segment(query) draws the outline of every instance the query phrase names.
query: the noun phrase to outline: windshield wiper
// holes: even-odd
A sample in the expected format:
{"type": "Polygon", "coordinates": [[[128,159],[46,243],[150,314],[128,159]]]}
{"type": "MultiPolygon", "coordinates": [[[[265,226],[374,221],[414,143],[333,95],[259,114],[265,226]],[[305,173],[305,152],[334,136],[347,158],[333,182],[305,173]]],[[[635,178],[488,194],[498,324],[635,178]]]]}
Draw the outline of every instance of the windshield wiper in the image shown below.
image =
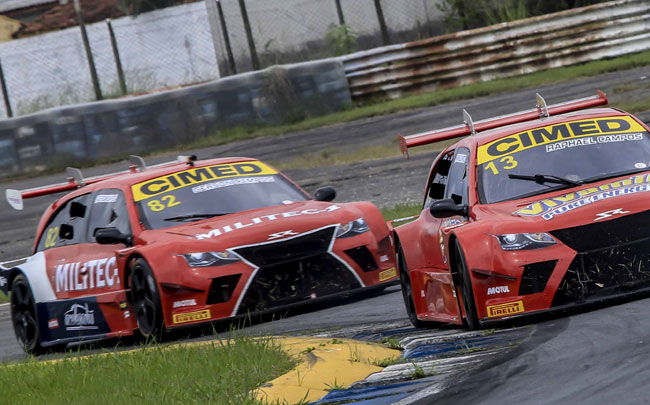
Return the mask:
{"type": "Polygon", "coordinates": [[[558,176],[541,174],[529,175],[509,174],[508,177],[512,179],[519,179],[523,180],[534,181],[539,184],[548,183],[562,184],[567,185],[580,186],[584,184],[582,181],[576,181],[561,177],[558,176]]]}
{"type": "Polygon", "coordinates": [[[230,213],[214,213],[212,214],[193,214],[177,216],[173,217],[165,218],[164,221],[183,221],[195,219],[203,219],[210,218],[218,216],[228,215],[230,213]]]}

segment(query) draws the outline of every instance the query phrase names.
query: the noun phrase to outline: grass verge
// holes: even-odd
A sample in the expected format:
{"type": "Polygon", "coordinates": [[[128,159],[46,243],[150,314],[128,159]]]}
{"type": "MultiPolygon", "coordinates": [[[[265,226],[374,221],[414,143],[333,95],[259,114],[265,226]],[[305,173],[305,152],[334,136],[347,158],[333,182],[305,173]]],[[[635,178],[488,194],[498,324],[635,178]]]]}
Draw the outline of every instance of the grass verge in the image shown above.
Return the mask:
{"type": "Polygon", "coordinates": [[[229,342],[215,341],[202,345],[147,346],[128,352],[117,352],[81,358],[68,358],[55,362],[39,362],[31,359],[21,364],[0,366],[0,382],[3,388],[3,397],[16,404],[47,403],[103,403],[107,404],[137,402],[142,403],[204,403],[227,404],[259,404],[252,391],[261,384],[282,374],[294,366],[294,361],[269,338],[255,338],[239,336],[229,342]]]}
{"type": "MultiPolygon", "coordinates": [[[[399,203],[391,207],[386,207],[380,210],[385,220],[388,221],[412,216],[419,215],[422,210],[422,206],[421,203],[410,202],[406,203],[399,203]]],[[[397,226],[407,222],[395,223],[396,227],[397,226]]]]}

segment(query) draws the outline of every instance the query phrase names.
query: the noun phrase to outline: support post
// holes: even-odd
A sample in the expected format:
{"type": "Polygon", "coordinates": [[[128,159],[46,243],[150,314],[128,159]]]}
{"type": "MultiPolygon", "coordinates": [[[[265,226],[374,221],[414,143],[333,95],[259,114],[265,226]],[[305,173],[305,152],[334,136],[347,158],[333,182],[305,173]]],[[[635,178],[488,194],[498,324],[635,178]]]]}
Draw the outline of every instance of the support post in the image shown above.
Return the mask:
{"type": "Polygon", "coordinates": [[[120,89],[122,95],[127,95],[127,91],[125,79],[118,48],[111,20],[109,17],[106,21],[109,33],[110,41],[116,65],[116,67],[120,89]]]}
{"type": "Polygon", "coordinates": [[[13,117],[13,114],[10,102],[4,74],[1,62],[0,63],[0,83],[2,90],[4,102],[6,113],[9,118],[13,117]]]}
{"type": "Polygon", "coordinates": [[[385,20],[381,4],[381,0],[374,0],[374,3],[381,32],[382,36],[383,45],[389,45],[390,41],[388,31],[385,20]]]}
{"type": "Polygon", "coordinates": [[[345,25],[345,21],[343,12],[341,4],[341,0],[334,0],[336,6],[339,23],[339,25],[345,25]]]}
{"type": "Polygon", "coordinates": [[[219,19],[222,30],[222,33],[226,49],[227,57],[230,71],[229,74],[236,74],[237,72],[236,66],[228,33],[225,17],[220,0],[215,0],[219,19]]]}
{"type": "Polygon", "coordinates": [[[90,47],[86,29],[81,11],[80,0],[74,0],[74,6],[76,15],[79,25],[81,32],[82,40],[89,66],[92,81],[95,94],[96,100],[101,100],[103,99],[97,74],[93,56],[90,47]]]}
{"type": "Polygon", "coordinates": [[[245,0],[239,0],[239,4],[241,12],[247,39],[249,50],[251,55],[251,59],[253,70],[259,70],[260,66],[252,32],[245,3],[245,0]]]}

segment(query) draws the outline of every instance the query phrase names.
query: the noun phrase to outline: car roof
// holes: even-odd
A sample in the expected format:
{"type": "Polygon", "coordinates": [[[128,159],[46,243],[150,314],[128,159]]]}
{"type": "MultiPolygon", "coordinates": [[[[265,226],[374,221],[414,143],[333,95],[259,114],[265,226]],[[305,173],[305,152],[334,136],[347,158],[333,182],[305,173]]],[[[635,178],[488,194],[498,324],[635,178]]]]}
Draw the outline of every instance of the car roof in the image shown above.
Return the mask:
{"type": "Polygon", "coordinates": [[[547,117],[505,126],[483,131],[474,135],[468,136],[453,146],[464,146],[472,148],[486,144],[503,137],[523,132],[543,126],[553,125],[561,123],[583,119],[595,118],[605,116],[632,116],[631,114],[612,108],[592,108],[594,109],[584,110],[547,117]]]}

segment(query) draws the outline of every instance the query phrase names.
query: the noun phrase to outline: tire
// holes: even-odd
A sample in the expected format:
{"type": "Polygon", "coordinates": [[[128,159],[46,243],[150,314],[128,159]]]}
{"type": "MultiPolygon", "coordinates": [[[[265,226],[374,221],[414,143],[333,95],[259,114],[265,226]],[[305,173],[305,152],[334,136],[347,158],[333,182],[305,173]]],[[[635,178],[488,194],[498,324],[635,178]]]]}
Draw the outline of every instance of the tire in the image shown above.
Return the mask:
{"type": "Polygon", "coordinates": [[[137,323],[138,331],[142,338],[147,340],[160,338],[164,327],[164,322],[161,305],[160,296],[155,278],[151,269],[147,262],[140,257],[133,262],[129,278],[130,291],[129,298],[137,323]]]}
{"type": "Polygon", "coordinates": [[[19,344],[26,353],[34,355],[44,353],[45,349],[41,346],[40,333],[36,313],[35,303],[29,283],[24,275],[20,274],[14,279],[11,289],[11,316],[15,334],[19,344]]]}
{"type": "Polygon", "coordinates": [[[398,245],[397,254],[397,259],[399,271],[401,289],[404,302],[408,317],[413,326],[417,328],[426,328],[429,324],[428,322],[422,321],[417,318],[413,296],[410,277],[401,245],[398,245]]]}
{"type": "Polygon", "coordinates": [[[454,247],[455,263],[460,280],[463,305],[465,309],[465,321],[470,330],[480,329],[480,325],[477,314],[471,281],[464,256],[460,246],[457,242],[454,247]]]}

